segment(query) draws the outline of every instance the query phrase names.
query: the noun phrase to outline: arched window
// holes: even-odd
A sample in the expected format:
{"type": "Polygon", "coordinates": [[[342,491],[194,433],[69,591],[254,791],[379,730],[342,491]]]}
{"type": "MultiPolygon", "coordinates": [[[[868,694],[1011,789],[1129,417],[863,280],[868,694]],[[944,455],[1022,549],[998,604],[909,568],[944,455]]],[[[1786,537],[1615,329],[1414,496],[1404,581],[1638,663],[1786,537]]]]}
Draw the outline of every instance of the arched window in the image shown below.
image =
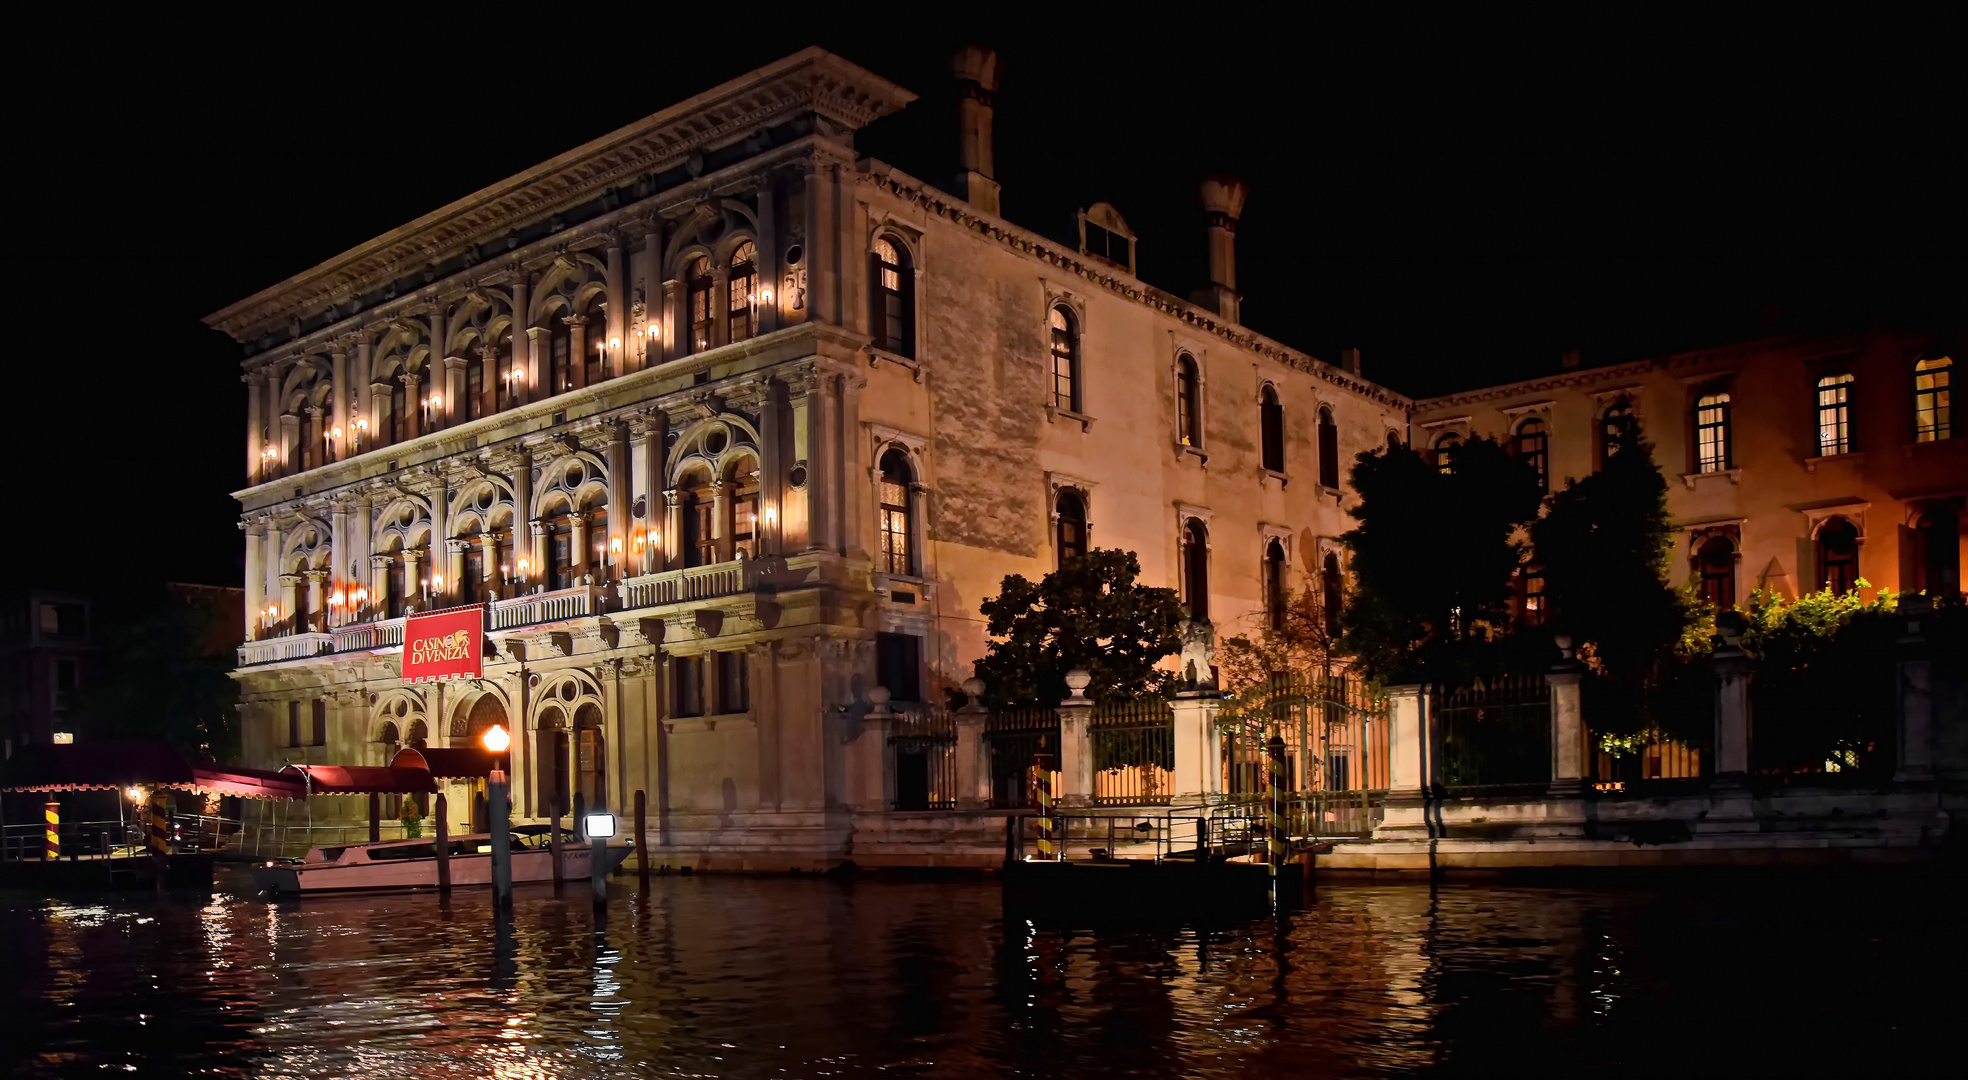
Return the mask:
{"type": "Polygon", "coordinates": [[[1340,618],[1343,607],[1343,578],[1337,553],[1328,552],[1322,561],[1321,574],[1321,598],[1324,629],[1329,640],[1337,638],[1340,632],[1340,618]]]}
{"type": "Polygon", "coordinates": [[[1817,381],[1818,456],[1829,456],[1850,453],[1852,449],[1850,398],[1855,378],[1849,373],[1824,376],[1817,381]]]}
{"type": "Polygon", "coordinates": [[[1698,473],[1716,473],[1728,470],[1731,466],[1730,395],[1724,391],[1701,396],[1696,403],[1695,424],[1698,473]]]}
{"type": "Polygon", "coordinates": [[[895,575],[913,575],[915,563],[911,540],[912,534],[911,486],[914,478],[908,455],[900,449],[891,449],[881,458],[880,489],[880,566],[885,572],[895,575]]]}
{"type": "Polygon", "coordinates": [[[679,490],[679,512],[681,524],[681,553],[686,567],[705,566],[717,562],[714,516],[715,512],[715,496],[706,476],[696,475],[679,490]]]}
{"type": "Polygon", "coordinates": [[[757,544],[760,489],[758,473],[749,459],[745,459],[727,474],[726,489],[730,494],[732,550],[734,559],[741,552],[747,560],[758,556],[757,544]]]}
{"type": "Polygon", "coordinates": [[[1953,597],[1961,592],[1960,563],[1960,513],[1954,506],[1943,504],[1928,509],[1921,517],[1914,530],[1914,590],[1936,598],[1953,597]]]}
{"type": "Polygon", "coordinates": [[[1400,433],[1392,429],[1387,431],[1386,440],[1386,445],[1388,450],[1393,451],[1401,448],[1403,444],[1400,433]]]}
{"type": "Polygon", "coordinates": [[[1078,492],[1069,489],[1059,491],[1056,501],[1056,544],[1057,558],[1062,567],[1067,560],[1086,554],[1088,547],[1088,537],[1085,504],[1078,492]]]}
{"type": "Polygon", "coordinates": [[[1058,409],[1073,412],[1081,412],[1080,344],[1076,318],[1065,305],[1054,305],[1049,314],[1050,336],[1050,348],[1053,376],[1053,404],[1058,409]]]}
{"type": "Polygon", "coordinates": [[[727,283],[727,343],[747,340],[757,334],[758,279],[756,246],[747,240],[733,253],[727,283]]]}
{"type": "Polygon", "coordinates": [[[486,365],[481,362],[467,361],[465,374],[466,378],[466,386],[464,415],[467,420],[476,420],[485,415],[484,374],[486,365]]]}
{"type": "Polygon", "coordinates": [[[914,278],[906,248],[887,237],[877,237],[870,251],[871,311],[870,324],[874,347],[905,357],[914,358],[914,278]]]}
{"type": "Polygon", "coordinates": [[[1198,368],[1194,359],[1186,354],[1178,358],[1177,375],[1178,436],[1181,445],[1198,448],[1202,447],[1202,427],[1200,411],[1198,368]]]}
{"type": "Polygon", "coordinates": [[[384,764],[388,763],[389,759],[393,757],[399,746],[401,739],[397,725],[393,722],[384,722],[378,730],[376,741],[384,746],[384,764]]]}
{"type": "Polygon", "coordinates": [[[389,553],[390,563],[384,575],[386,594],[384,598],[384,609],[388,618],[397,618],[405,614],[405,606],[409,598],[408,561],[401,550],[389,553]]]}
{"type": "Polygon", "coordinates": [[[426,748],[428,739],[428,729],[424,719],[414,719],[409,722],[408,728],[407,745],[420,750],[426,748]]]}
{"type": "Polygon", "coordinates": [[[1852,522],[1843,517],[1831,517],[1820,527],[1816,544],[1819,567],[1819,587],[1830,590],[1835,595],[1843,595],[1855,588],[1859,576],[1858,565],[1858,532],[1852,522]]]}
{"type": "Polygon", "coordinates": [[[1183,577],[1183,598],[1188,607],[1192,619],[1206,621],[1209,617],[1208,540],[1206,527],[1200,519],[1190,518],[1184,523],[1182,539],[1183,577]]]}
{"type": "Polygon", "coordinates": [[[710,348],[713,320],[713,282],[709,257],[700,255],[689,261],[684,274],[687,316],[689,323],[689,352],[696,353],[710,348]]]}
{"type": "Polygon", "coordinates": [[[390,400],[391,414],[393,422],[392,442],[402,442],[412,437],[413,431],[411,410],[413,406],[407,385],[410,377],[407,372],[399,371],[391,379],[390,400]]]}
{"type": "Polygon", "coordinates": [[[1455,431],[1446,431],[1436,437],[1432,447],[1433,462],[1441,473],[1446,474],[1452,472],[1454,451],[1460,446],[1461,434],[1455,431]]]}
{"type": "Polygon", "coordinates": [[[485,562],[483,542],[474,528],[474,534],[463,537],[464,542],[461,561],[461,576],[456,583],[458,603],[467,605],[476,604],[485,598],[485,562]]]}
{"type": "Polygon", "coordinates": [[[1282,406],[1274,386],[1266,385],[1261,394],[1260,415],[1262,466],[1268,471],[1281,473],[1285,472],[1285,451],[1284,422],[1282,406]]]}
{"type": "Polygon", "coordinates": [[[1282,631],[1285,626],[1287,600],[1287,567],[1285,555],[1281,541],[1273,538],[1266,546],[1263,569],[1264,600],[1267,626],[1271,631],[1282,631]]]}
{"type": "Polygon", "coordinates": [[[1623,431],[1635,421],[1630,399],[1622,396],[1606,409],[1601,419],[1599,450],[1601,468],[1617,451],[1619,439],[1623,431]]]}
{"type": "Polygon", "coordinates": [[[1548,439],[1545,423],[1540,417],[1525,418],[1518,426],[1513,441],[1513,453],[1535,470],[1539,490],[1548,490],[1548,439]]]}
{"type": "Polygon", "coordinates": [[[1332,410],[1329,405],[1319,408],[1317,429],[1319,460],[1318,465],[1320,486],[1331,489],[1338,489],[1340,469],[1337,429],[1332,410]]]}
{"type": "Polygon", "coordinates": [[[1951,412],[1951,357],[1921,359],[1914,365],[1914,416],[1915,442],[1936,441],[1952,437],[1951,412]]]}
{"type": "Polygon", "coordinates": [[[548,394],[555,395],[565,392],[573,388],[572,328],[567,322],[565,309],[556,308],[548,320],[548,394]]]}
{"type": "Polygon", "coordinates": [[[607,569],[610,565],[608,519],[605,496],[598,493],[588,499],[579,515],[586,524],[585,534],[587,549],[585,554],[587,561],[585,571],[598,583],[611,576],[607,569]]]}
{"type": "Polygon", "coordinates": [[[573,543],[571,517],[562,517],[552,523],[547,532],[547,570],[548,588],[555,590],[571,588],[575,580],[575,566],[576,550],[573,543]]]}
{"type": "Polygon", "coordinates": [[[1696,554],[1696,569],[1699,575],[1699,585],[1701,596],[1720,611],[1732,610],[1736,607],[1735,546],[1727,536],[1712,535],[1702,543],[1696,554]]]}
{"type": "Polygon", "coordinates": [[[1519,607],[1518,617],[1521,623],[1527,626],[1542,625],[1547,614],[1545,591],[1545,580],[1540,566],[1526,565],[1518,569],[1519,607]]]}

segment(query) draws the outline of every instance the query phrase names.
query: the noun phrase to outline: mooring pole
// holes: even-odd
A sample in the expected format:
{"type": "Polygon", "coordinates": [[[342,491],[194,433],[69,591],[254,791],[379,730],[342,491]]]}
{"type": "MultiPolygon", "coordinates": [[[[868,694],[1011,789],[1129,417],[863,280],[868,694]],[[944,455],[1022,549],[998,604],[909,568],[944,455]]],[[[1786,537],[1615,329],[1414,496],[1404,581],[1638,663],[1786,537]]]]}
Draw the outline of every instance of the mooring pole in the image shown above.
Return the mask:
{"type": "Polygon", "coordinates": [[[1284,774],[1285,744],[1281,736],[1273,735],[1267,744],[1269,785],[1267,843],[1267,859],[1270,873],[1272,897],[1274,905],[1278,902],[1278,887],[1281,870],[1286,855],[1287,837],[1285,822],[1285,778],[1284,774]]]}
{"type": "Polygon", "coordinates": [[[53,863],[60,859],[60,842],[59,831],[60,809],[58,800],[51,798],[44,802],[45,835],[44,861],[53,863]]]}
{"type": "Polygon", "coordinates": [[[490,822],[491,869],[495,911],[503,911],[511,908],[512,888],[510,836],[510,808],[506,772],[495,768],[488,773],[488,811],[490,822]]]}
{"type": "Polygon", "coordinates": [[[369,822],[369,831],[368,838],[370,843],[378,843],[380,838],[381,798],[379,792],[370,792],[368,798],[369,822]]]}
{"type": "Polygon", "coordinates": [[[648,851],[646,841],[646,798],[644,790],[636,790],[634,797],[634,835],[633,840],[638,861],[639,889],[646,892],[648,888],[650,871],[648,851]]]}
{"type": "Polygon", "coordinates": [[[449,837],[448,802],[445,793],[439,792],[436,796],[434,811],[435,819],[435,834],[434,849],[436,861],[437,882],[440,893],[448,893],[451,888],[451,877],[449,863],[449,837]]]}
{"type": "MultiPolygon", "coordinates": [[[[616,831],[612,826],[603,830],[588,829],[591,849],[590,876],[594,904],[598,907],[605,906],[607,898],[606,865],[607,857],[607,841],[616,831]]],[[[594,804],[588,808],[587,815],[596,816],[606,814],[602,797],[598,793],[594,804]]]]}
{"type": "Polygon", "coordinates": [[[1058,849],[1054,841],[1054,830],[1057,824],[1054,813],[1050,779],[1049,759],[1047,755],[1038,755],[1037,794],[1038,811],[1037,824],[1038,828],[1037,843],[1038,859],[1051,862],[1057,858],[1058,849]]]}
{"type": "Polygon", "coordinates": [[[549,808],[550,812],[549,843],[552,865],[552,879],[557,888],[563,881],[563,871],[561,863],[562,851],[562,839],[560,827],[561,808],[558,795],[552,798],[549,808]]]}

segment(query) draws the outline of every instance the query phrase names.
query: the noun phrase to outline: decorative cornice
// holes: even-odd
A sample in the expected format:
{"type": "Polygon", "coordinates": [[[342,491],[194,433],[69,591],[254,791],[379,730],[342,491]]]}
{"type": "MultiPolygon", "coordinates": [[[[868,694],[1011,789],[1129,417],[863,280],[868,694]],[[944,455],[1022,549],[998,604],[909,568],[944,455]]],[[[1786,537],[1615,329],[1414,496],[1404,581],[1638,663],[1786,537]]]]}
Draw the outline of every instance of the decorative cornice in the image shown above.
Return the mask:
{"type": "Polygon", "coordinates": [[[1313,376],[1339,389],[1401,410],[1411,406],[1408,398],[1235,324],[1220,322],[1216,314],[1144,283],[1113,266],[1074,251],[994,216],[979,211],[968,203],[877,160],[865,158],[856,177],[857,183],[874,187],[1006,247],[1081,278],[1087,283],[1180,321],[1188,327],[1313,376]]]}
{"type": "Polygon", "coordinates": [[[1467,407],[1478,403],[1530,393],[1545,393],[1574,387],[1608,378],[1623,378],[1643,375],[1658,366],[1655,360],[1642,360],[1614,366],[1577,370],[1520,382],[1482,388],[1413,402],[1412,409],[1417,416],[1437,409],[1467,407]]]}
{"type": "Polygon", "coordinates": [[[739,132],[771,127],[800,112],[814,113],[835,130],[854,130],[913,101],[917,95],[817,46],[799,52],[606,135],[444,207],[207,317],[207,324],[243,342],[329,304],[337,304],[456,254],[461,247],[482,243],[563,208],[574,206],[636,177],[667,170],[739,132]]]}

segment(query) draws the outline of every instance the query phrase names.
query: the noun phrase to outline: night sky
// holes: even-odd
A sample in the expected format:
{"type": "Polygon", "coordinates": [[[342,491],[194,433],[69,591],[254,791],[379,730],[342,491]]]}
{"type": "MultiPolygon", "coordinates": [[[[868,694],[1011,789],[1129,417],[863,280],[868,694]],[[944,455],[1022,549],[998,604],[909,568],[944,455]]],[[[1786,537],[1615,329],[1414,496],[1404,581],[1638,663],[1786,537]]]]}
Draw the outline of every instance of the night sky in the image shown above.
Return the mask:
{"type": "MultiPolygon", "coordinates": [[[[27,584],[109,589],[173,579],[238,585],[244,408],[236,345],[201,324],[202,316],[485,185],[806,45],[820,44],[922,95],[918,103],[862,132],[858,148],[928,180],[954,171],[954,100],[947,56],[966,39],[998,48],[1005,73],[997,101],[997,168],[1007,218],[1043,234],[1066,235],[1074,208],[1109,200],[1140,236],[1139,268],[1147,282],[1184,295],[1204,281],[1204,224],[1195,185],[1209,171],[1239,174],[1252,188],[1237,240],[1246,324],[1325,360],[1358,345],[1368,378],[1417,396],[1541,373],[1574,347],[1595,365],[1781,331],[1893,328],[1959,333],[1962,311],[1960,59],[1916,56],[1950,36],[1913,22],[1792,29],[1767,24],[1557,25],[1261,23],[1206,4],[1153,37],[1114,36],[1108,19],[917,38],[769,32],[735,22],[685,39],[675,17],[533,29],[495,7],[472,30],[389,12],[387,27],[339,6],[307,24],[270,20],[213,31],[125,24],[129,34],[13,89],[14,178],[26,183],[11,339],[36,396],[12,401],[23,464],[6,541],[29,549],[4,564],[27,584]]],[[[880,22],[873,8],[833,23],[880,22]]]]}

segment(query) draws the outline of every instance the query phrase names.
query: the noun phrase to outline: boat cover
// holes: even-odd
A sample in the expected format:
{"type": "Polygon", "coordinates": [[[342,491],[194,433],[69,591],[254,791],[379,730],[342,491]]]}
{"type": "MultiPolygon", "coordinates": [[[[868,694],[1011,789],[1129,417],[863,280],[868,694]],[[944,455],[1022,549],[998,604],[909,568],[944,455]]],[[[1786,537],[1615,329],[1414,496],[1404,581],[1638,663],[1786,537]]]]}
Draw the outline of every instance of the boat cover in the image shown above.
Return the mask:
{"type": "Polygon", "coordinates": [[[33,744],[18,748],[0,772],[0,791],[75,791],[120,789],[132,786],[182,789],[260,799],[297,799],[305,796],[305,786],[298,776],[242,767],[190,762],[174,746],[159,740],[91,741],[72,744],[33,744]]]}
{"type": "Polygon", "coordinates": [[[434,778],[483,778],[503,763],[504,757],[477,747],[428,748],[403,747],[391,760],[391,767],[407,767],[427,770],[434,778]]]}

